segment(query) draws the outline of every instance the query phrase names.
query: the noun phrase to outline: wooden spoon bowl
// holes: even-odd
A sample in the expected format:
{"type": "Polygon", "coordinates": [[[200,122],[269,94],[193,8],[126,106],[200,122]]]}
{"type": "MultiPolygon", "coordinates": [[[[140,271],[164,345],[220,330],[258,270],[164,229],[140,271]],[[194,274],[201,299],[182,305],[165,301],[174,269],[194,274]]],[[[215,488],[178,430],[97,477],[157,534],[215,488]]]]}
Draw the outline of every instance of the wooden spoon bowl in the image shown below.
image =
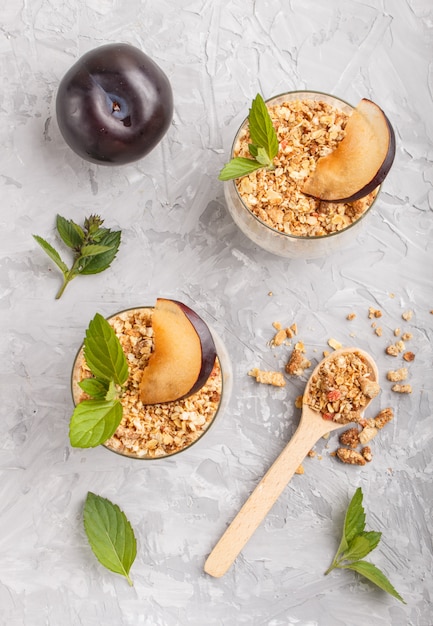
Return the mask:
{"type": "MultiPolygon", "coordinates": [[[[360,356],[367,365],[369,372],[369,380],[378,382],[378,368],[370,355],[358,348],[344,348],[333,352],[319,363],[313,371],[305,387],[301,419],[298,427],[292,438],[258,484],[236,516],[226,530],[206,560],[204,568],[205,572],[215,577],[221,577],[230,567],[247,542],[264,519],[307,454],[321,437],[332,431],[348,425],[329,420],[323,419],[321,413],[312,409],[305,403],[313,380],[325,362],[350,353],[355,353],[360,356]]],[[[363,410],[368,406],[369,400],[363,410]]]]}

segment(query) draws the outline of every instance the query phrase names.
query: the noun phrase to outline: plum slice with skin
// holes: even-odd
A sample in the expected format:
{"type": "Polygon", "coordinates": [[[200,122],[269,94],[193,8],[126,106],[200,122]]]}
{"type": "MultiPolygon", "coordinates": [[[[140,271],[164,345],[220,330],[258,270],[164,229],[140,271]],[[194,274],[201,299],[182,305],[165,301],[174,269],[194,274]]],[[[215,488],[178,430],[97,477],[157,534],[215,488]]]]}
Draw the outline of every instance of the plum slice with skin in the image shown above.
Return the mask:
{"type": "Polygon", "coordinates": [[[392,126],[382,109],[373,102],[367,99],[362,99],[350,116],[346,125],[344,137],[334,151],[318,160],[315,170],[305,182],[302,190],[305,194],[324,201],[335,202],[352,202],[366,196],[379,186],[388,174],[394,160],[396,147],[395,136],[392,126]]]}
{"type": "Polygon", "coordinates": [[[173,300],[158,298],[152,316],[152,325],[154,333],[154,349],[144,370],[140,386],[140,399],[145,404],[156,404],[174,401],[187,397],[200,390],[208,379],[214,366],[217,355],[214,340],[206,323],[191,309],[183,303],[173,300]]]}

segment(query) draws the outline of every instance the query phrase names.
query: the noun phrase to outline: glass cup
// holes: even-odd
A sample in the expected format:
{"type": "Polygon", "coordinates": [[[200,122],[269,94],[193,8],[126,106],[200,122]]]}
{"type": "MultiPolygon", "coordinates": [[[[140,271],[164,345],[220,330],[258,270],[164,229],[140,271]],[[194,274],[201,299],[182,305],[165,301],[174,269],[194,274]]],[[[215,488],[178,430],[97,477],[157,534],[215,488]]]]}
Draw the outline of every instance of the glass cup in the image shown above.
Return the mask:
{"type": "MultiPolygon", "coordinates": [[[[194,430],[190,431],[187,418],[184,426],[189,434],[186,443],[179,443],[179,446],[171,451],[163,451],[164,445],[157,445],[154,449],[142,447],[135,449],[133,445],[126,446],[122,444],[122,438],[118,433],[122,430],[123,420],[114,436],[102,445],[109,450],[130,458],[152,460],[170,457],[186,450],[202,439],[209,429],[215,422],[218,416],[222,415],[228,404],[231,395],[233,378],[231,364],[228,352],[219,335],[207,324],[214,340],[217,354],[215,380],[211,383],[211,375],[203,388],[183,401],[177,401],[156,405],[143,405],[142,410],[138,412],[134,420],[144,419],[148,425],[151,419],[159,412],[165,414],[156,416],[161,427],[161,439],[163,435],[163,430],[172,426],[172,422],[177,418],[181,431],[184,414],[197,416],[198,426],[191,422],[194,430]],[[216,388],[219,393],[219,400],[212,403],[213,411],[207,412],[205,422],[201,423],[199,396],[203,390],[207,389],[207,385],[212,385],[209,389],[209,394],[216,388]]],[[[71,380],[71,389],[74,405],[78,404],[85,396],[78,383],[84,377],[82,368],[84,361],[83,344],[78,351],[73,364],[71,380]]],[[[124,319],[138,311],[142,312],[151,311],[153,306],[144,306],[122,310],[109,317],[107,321],[114,321],[122,315],[124,319]]],[[[154,442],[158,444],[158,432],[154,442]]],[[[128,437],[123,430],[123,436],[128,437]]],[[[147,441],[151,438],[149,434],[147,441]]]]}
{"type": "MultiPolygon", "coordinates": [[[[253,242],[265,250],[279,256],[289,258],[302,258],[309,259],[323,257],[337,250],[353,243],[358,234],[378,196],[378,193],[358,219],[341,230],[324,235],[314,236],[302,236],[285,233],[267,224],[254,214],[243,200],[237,188],[235,180],[224,181],[224,192],[227,208],[234,221],[243,233],[253,242]]],[[[307,91],[295,91],[276,96],[266,101],[267,106],[275,105],[294,100],[305,100],[322,101],[348,114],[353,111],[353,107],[344,101],[333,96],[319,92],[307,91]]],[[[234,156],[238,145],[239,139],[249,120],[245,119],[238,131],[233,142],[230,159],[234,156]]]]}

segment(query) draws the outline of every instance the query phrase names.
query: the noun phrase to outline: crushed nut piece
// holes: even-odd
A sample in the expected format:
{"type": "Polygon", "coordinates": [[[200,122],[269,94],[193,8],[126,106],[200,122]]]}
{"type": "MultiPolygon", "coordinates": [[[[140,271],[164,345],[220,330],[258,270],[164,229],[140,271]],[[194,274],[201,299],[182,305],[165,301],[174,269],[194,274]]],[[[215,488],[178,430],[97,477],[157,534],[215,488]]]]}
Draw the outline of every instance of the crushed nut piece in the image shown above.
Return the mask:
{"type": "Polygon", "coordinates": [[[377,434],[378,430],[377,428],[373,427],[365,426],[359,434],[359,440],[361,444],[365,444],[372,440],[377,434]]]}
{"type": "Polygon", "coordinates": [[[402,317],[405,321],[409,321],[412,319],[413,315],[413,311],[412,310],[408,310],[402,313],[402,317]]]}
{"type": "Polygon", "coordinates": [[[347,315],[346,319],[350,321],[356,318],[356,313],[352,312],[347,315]]]}
{"type": "Polygon", "coordinates": [[[405,394],[409,394],[412,393],[412,388],[410,384],[403,385],[397,384],[396,384],[392,386],[392,391],[399,393],[405,394]]]}
{"type": "Polygon", "coordinates": [[[413,337],[412,333],[408,332],[406,332],[402,335],[401,339],[404,341],[408,341],[412,339],[413,337]]]}
{"type": "Polygon", "coordinates": [[[372,460],[372,454],[371,449],[369,446],[365,446],[361,451],[361,454],[366,461],[369,462],[372,460]]]}
{"type": "Polygon", "coordinates": [[[295,402],[295,407],[299,409],[301,409],[303,404],[303,395],[300,395],[296,397],[295,402]]]}
{"type": "Polygon", "coordinates": [[[313,458],[316,456],[316,451],[314,450],[310,450],[308,453],[308,457],[313,458]]]}
{"type": "Polygon", "coordinates": [[[337,456],[343,463],[364,466],[367,460],[358,452],[352,449],[343,448],[339,448],[336,452],[337,456]]]}
{"type": "Polygon", "coordinates": [[[382,317],[382,312],[378,309],[373,308],[375,307],[369,307],[369,311],[368,316],[371,320],[374,316],[374,318],[378,318],[382,317]]]}
{"type": "Polygon", "coordinates": [[[342,348],[342,344],[340,342],[333,338],[330,338],[327,343],[328,343],[329,346],[335,350],[342,348]]]}
{"type": "Polygon", "coordinates": [[[340,434],[339,440],[342,445],[349,446],[352,448],[356,448],[360,443],[359,436],[359,430],[354,427],[347,430],[340,434]]]}
{"type": "Polygon", "coordinates": [[[406,367],[402,367],[404,368],[400,368],[397,370],[391,370],[387,372],[387,379],[390,381],[394,382],[398,382],[402,381],[406,379],[408,374],[408,371],[406,367]]]}
{"type": "Polygon", "coordinates": [[[278,321],[274,321],[272,324],[272,325],[277,331],[281,330],[282,326],[280,322],[278,321]]]}
{"type": "Polygon", "coordinates": [[[394,415],[393,409],[390,407],[386,407],[388,408],[383,409],[375,416],[374,421],[374,425],[377,429],[381,429],[389,422],[393,419],[394,415]]]}
{"type": "Polygon", "coordinates": [[[380,337],[383,333],[382,334],[382,329],[383,328],[379,327],[375,329],[375,334],[380,337]]]}
{"type": "Polygon", "coordinates": [[[271,342],[271,344],[275,346],[279,346],[287,339],[287,335],[285,330],[281,329],[274,335],[274,336],[271,342]]]}
{"type": "Polygon", "coordinates": [[[404,341],[400,340],[393,344],[389,345],[385,350],[388,355],[394,356],[398,356],[399,354],[405,350],[405,346],[404,341]]]}
{"type": "Polygon", "coordinates": [[[397,328],[394,329],[394,334],[396,337],[400,336],[401,332],[401,329],[397,327],[397,328]]]}
{"type": "Polygon", "coordinates": [[[261,370],[257,368],[254,368],[248,372],[248,376],[249,375],[255,378],[258,383],[267,384],[274,386],[280,387],[284,387],[286,384],[283,374],[281,372],[273,371],[267,371],[261,370]]]}
{"type": "Polygon", "coordinates": [[[413,352],[409,351],[403,354],[403,359],[407,362],[411,362],[415,359],[415,355],[413,352]]]}
{"type": "Polygon", "coordinates": [[[295,347],[292,353],[288,362],[285,367],[285,371],[290,375],[300,376],[303,374],[304,370],[311,366],[311,362],[304,357],[302,351],[295,347]]]}

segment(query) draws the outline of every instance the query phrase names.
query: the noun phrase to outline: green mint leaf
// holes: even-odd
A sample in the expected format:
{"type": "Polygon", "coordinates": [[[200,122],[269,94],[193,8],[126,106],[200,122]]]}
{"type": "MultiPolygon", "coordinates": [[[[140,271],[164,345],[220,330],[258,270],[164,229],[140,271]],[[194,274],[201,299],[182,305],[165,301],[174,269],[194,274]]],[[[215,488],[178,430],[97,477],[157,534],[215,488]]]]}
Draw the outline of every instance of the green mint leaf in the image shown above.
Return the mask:
{"type": "Polygon", "coordinates": [[[121,231],[106,231],[100,239],[100,244],[106,247],[107,250],[95,256],[82,259],[80,274],[88,275],[91,274],[95,274],[103,271],[109,267],[116,256],[121,242],[121,231]]]}
{"type": "Polygon", "coordinates": [[[103,380],[112,381],[119,385],[123,385],[128,378],[129,373],[126,358],[119,341],[112,327],[103,316],[97,313],[89,324],[84,342],[84,357],[89,368],[94,376],[103,380]]]}
{"type": "Polygon", "coordinates": [[[271,162],[278,153],[279,145],[277,135],[275,130],[265,102],[259,93],[253,101],[249,113],[249,129],[251,140],[255,145],[264,148],[271,162]]]}
{"type": "Polygon", "coordinates": [[[250,153],[252,157],[256,158],[258,154],[259,147],[257,145],[253,144],[249,144],[248,148],[250,153]]]}
{"type": "Polygon", "coordinates": [[[224,181],[235,179],[246,175],[256,170],[261,169],[264,167],[262,164],[255,160],[242,157],[236,157],[225,165],[220,172],[219,176],[219,180],[224,181]]]}
{"type": "Polygon", "coordinates": [[[376,548],[380,541],[382,533],[373,531],[364,532],[354,537],[350,543],[348,548],[344,553],[341,560],[352,560],[357,561],[363,558],[376,548]]]}
{"type": "Polygon", "coordinates": [[[119,397],[119,391],[118,386],[113,382],[115,381],[110,381],[108,387],[107,392],[106,390],[105,400],[109,401],[114,400],[119,397]]]}
{"type": "Polygon", "coordinates": [[[56,223],[57,230],[61,238],[65,244],[69,247],[73,249],[79,249],[84,242],[85,236],[83,229],[72,221],[65,218],[57,214],[56,223]]]}
{"type": "Polygon", "coordinates": [[[85,245],[81,247],[80,254],[80,261],[87,257],[93,257],[111,250],[111,247],[98,244],[88,244],[90,245],[85,245]]]}
{"type": "Polygon", "coordinates": [[[365,512],[362,504],[363,496],[361,488],[357,488],[353,497],[349,505],[345,516],[344,529],[344,536],[348,546],[357,534],[358,535],[364,531],[365,527],[365,512]]]}
{"type": "Polygon", "coordinates": [[[366,578],[380,588],[399,600],[403,603],[406,604],[404,600],[396,590],[388,579],[376,566],[371,563],[360,560],[345,566],[345,569],[350,569],[355,571],[366,578]]]}
{"type": "Polygon", "coordinates": [[[68,268],[61,258],[59,254],[46,240],[41,237],[37,235],[33,235],[34,238],[46,253],[62,272],[64,274],[68,273],[68,268]]]}
{"type": "Polygon", "coordinates": [[[123,575],[131,586],[133,584],[129,574],[132,565],[135,559],[137,551],[136,540],[132,527],[126,516],[118,505],[89,491],[85,502],[83,514],[84,527],[91,549],[100,563],[110,571],[123,575]]]}
{"type": "Polygon", "coordinates": [[[259,147],[257,151],[257,155],[256,158],[257,162],[261,164],[265,167],[272,169],[273,167],[273,163],[265,149],[261,147],[259,147]]]}
{"type": "Polygon", "coordinates": [[[106,380],[102,380],[97,378],[86,378],[78,383],[80,387],[84,392],[90,396],[95,399],[101,400],[105,400],[109,389],[109,384],[106,380]]]}
{"type": "Polygon", "coordinates": [[[73,447],[84,448],[95,447],[103,443],[113,435],[121,421],[123,413],[122,405],[119,400],[105,401],[107,400],[84,400],[76,406],[70,421],[69,432],[70,443],[73,447]]]}

